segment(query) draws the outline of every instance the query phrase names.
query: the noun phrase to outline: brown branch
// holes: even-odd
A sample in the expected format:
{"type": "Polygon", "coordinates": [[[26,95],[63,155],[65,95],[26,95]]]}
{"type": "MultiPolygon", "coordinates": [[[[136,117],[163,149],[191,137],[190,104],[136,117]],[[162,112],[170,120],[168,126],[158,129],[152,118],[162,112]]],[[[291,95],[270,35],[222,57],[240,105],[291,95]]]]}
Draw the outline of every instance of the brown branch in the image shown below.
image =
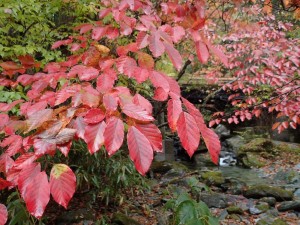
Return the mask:
{"type": "Polygon", "coordinates": [[[188,59],[185,63],[181,70],[178,74],[176,81],[179,81],[183,75],[184,75],[187,68],[191,63],[192,62],[188,59]]]}

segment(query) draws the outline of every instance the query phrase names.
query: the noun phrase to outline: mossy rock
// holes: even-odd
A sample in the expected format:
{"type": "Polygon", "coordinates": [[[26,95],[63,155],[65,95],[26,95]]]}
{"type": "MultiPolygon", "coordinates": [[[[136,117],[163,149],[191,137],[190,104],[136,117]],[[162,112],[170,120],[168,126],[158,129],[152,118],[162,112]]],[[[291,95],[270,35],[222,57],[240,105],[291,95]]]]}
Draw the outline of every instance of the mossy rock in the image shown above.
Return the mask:
{"type": "Polygon", "coordinates": [[[273,154],[278,152],[278,149],[274,145],[270,139],[261,138],[257,138],[252,140],[251,141],[243,146],[239,149],[238,154],[240,154],[248,152],[255,152],[260,153],[264,152],[269,153],[273,153],[273,154]]]}
{"type": "Polygon", "coordinates": [[[237,214],[242,215],[244,213],[242,209],[239,207],[235,206],[231,206],[226,209],[229,215],[230,214],[237,214]]]}
{"type": "Polygon", "coordinates": [[[260,210],[260,211],[265,212],[268,210],[269,210],[270,207],[268,203],[264,202],[259,202],[261,203],[258,203],[255,207],[260,210]]]}
{"type": "Polygon", "coordinates": [[[281,219],[277,219],[270,225],[288,225],[288,223],[281,219]]]}
{"type": "Polygon", "coordinates": [[[221,172],[219,171],[206,171],[208,172],[204,172],[201,176],[206,184],[209,185],[221,186],[221,185],[225,183],[225,180],[221,172]]]}
{"type": "Polygon", "coordinates": [[[293,196],[293,193],[290,191],[282,189],[283,188],[269,186],[267,185],[255,185],[250,187],[245,191],[244,191],[243,195],[248,198],[254,198],[258,199],[264,197],[274,197],[277,201],[292,200],[293,196]]]}
{"type": "Polygon", "coordinates": [[[242,158],[242,160],[241,160],[244,166],[248,168],[254,168],[252,167],[259,168],[265,166],[267,162],[266,159],[265,159],[258,154],[253,153],[249,152],[247,152],[242,158]]]}

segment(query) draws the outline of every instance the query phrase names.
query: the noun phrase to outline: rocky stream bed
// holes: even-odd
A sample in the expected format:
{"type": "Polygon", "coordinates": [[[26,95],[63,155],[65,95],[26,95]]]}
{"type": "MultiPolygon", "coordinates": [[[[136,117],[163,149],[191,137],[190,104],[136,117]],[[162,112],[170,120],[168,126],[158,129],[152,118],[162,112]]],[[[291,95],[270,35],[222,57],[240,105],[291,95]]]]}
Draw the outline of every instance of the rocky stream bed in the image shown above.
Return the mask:
{"type": "MultiPolygon", "coordinates": [[[[153,163],[152,168],[147,178],[149,187],[142,192],[138,190],[126,193],[127,197],[121,206],[105,206],[100,204],[87,208],[87,199],[82,195],[77,195],[71,203],[69,210],[61,209],[59,215],[51,222],[58,225],[67,224],[100,224],[101,218],[105,217],[109,224],[134,225],[169,225],[174,224],[174,209],[167,209],[166,204],[180,193],[187,193],[197,202],[201,201],[205,202],[214,216],[218,217],[220,224],[225,225],[253,224],[264,225],[300,225],[300,150],[299,145],[288,146],[284,144],[273,142],[267,139],[257,139],[245,144],[238,156],[239,166],[219,167],[211,165],[208,153],[199,153],[189,162],[169,162],[165,161],[153,163]]],[[[194,223],[200,225],[203,223],[194,223]]]]}

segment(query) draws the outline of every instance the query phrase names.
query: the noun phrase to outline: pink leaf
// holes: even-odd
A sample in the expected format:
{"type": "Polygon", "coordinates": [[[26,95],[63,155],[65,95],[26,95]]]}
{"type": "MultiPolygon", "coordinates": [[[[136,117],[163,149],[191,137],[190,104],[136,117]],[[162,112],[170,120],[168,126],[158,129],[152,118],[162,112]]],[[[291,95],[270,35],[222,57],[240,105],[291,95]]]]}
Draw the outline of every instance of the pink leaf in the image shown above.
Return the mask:
{"type": "Polygon", "coordinates": [[[89,125],[85,127],[84,139],[88,146],[88,149],[91,154],[92,154],[98,151],[104,143],[104,132],[106,127],[106,123],[103,121],[98,124],[93,125],[89,125]]]}
{"type": "Polygon", "coordinates": [[[163,43],[163,44],[167,53],[171,60],[175,68],[179,71],[181,69],[182,65],[182,58],[180,54],[173,46],[173,45],[170,44],[166,42],[163,43]]]}
{"type": "Polygon", "coordinates": [[[52,117],[53,110],[51,109],[45,109],[31,114],[28,119],[27,121],[28,127],[28,132],[39,127],[40,126],[45,122],[51,119],[52,117]]]}
{"type": "Polygon", "coordinates": [[[101,74],[97,79],[97,90],[102,93],[104,93],[112,89],[114,85],[115,81],[117,78],[116,74],[114,70],[110,70],[106,72],[101,74]]]}
{"type": "Polygon", "coordinates": [[[127,136],[127,140],[130,158],[134,163],[136,168],[140,174],[145,175],[145,173],[149,170],[151,163],[153,159],[153,151],[151,145],[149,141],[144,135],[144,134],[140,132],[137,128],[133,126],[129,128],[127,136]]]}
{"type": "Polygon", "coordinates": [[[164,46],[162,41],[160,40],[160,36],[158,32],[157,31],[153,33],[152,34],[149,38],[149,42],[150,42],[149,46],[150,50],[152,53],[154,57],[158,57],[162,55],[163,54],[165,50],[165,46],[164,46]]]}
{"type": "Polygon", "coordinates": [[[132,118],[137,119],[135,120],[146,121],[153,121],[154,119],[144,108],[138,105],[132,104],[126,104],[122,109],[123,113],[132,118]]]}
{"type": "Polygon", "coordinates": [[[40,173],[36,175],[28,185],[26,189],[27,190],[24,199],[27,208],[30,213],[31,214],[37,218],[41,218],[50,199],[50,186],[48,182],[47,174],[44,172],[40,172],[40,173]]]}
{"type": "Polygon", "coordinates": [[[121,119],[115,117],[111,117],[108,121],[104,133],[104,140],[105,138],[104,144],[109,156],[113,155],[121,146],[123,142],[124,138],[124,126],[122,120],[119,120],[121,119]]]}
{"type": "Polygon", "coordinates": [[[192,157],[192,156],[197,149],[199,145],[200,141],[200,134],[199,129],[195,120],[194,117],[189,114],[185,112],[181,112],[177,122],[177,132],[183,147],[187,152],[190,157],[192,157]]]}
{"type": "Polygon", "coordinates": [[[136,126],[135,126],[149,141],[154,151],[158,152],[162,152],[163,151],[162,142],[162,136],[161,132],[155,125],[150,123],[151,124],[136,124],[136,126]]]}
{"type": "Polygon", "coordinates": [[[52,168],[50,174],[50,191],[53,198],[57,203],[61,205],[66,209],[70,200],[73,196],[75,192],[76,186],[76,177],[72,170],[66,165],[64,164],[55,164],[52,168]]]}
{"type": "Polygon", "coordinates": [[[90,109],[87,113],[84,118],[84,122],[88,124],[93,124],[101,122],[105,117],[105,114],[101,109],[97,108],[92,108],[94,109],[90,109]]]}
{"type": "Polygon", "coordinates": [[[137,39],[136,40],[138,48],[141,49],[147,47],[149,43],[148,38],[149,40],[149,36],[148,34],[144,32],[140,32],[137,36],[137,39]]]}
{"type": "Polygon", "coordinates": [[[168,102],[167,107],[167,116],[170,129],[174,132],[177,130],[177,121],[182,111],[181,101],[179,100],[170,99],[168,102]]]}
{"type": "Polygon", "coordinates": [[[200,62],[203,63],[207,63],[209,56],[209,52],[207,47],[206,44],[201,41],[197,41],[196,43],[195,41],[197,55],[200,62]]]}
{"type": "Polygon", "coordinates": [[[7,221],[8,217],[8,213],[6,208],[5,205],[4,205],[0,203],[0,225],[5,225],[5,224],[7,221]]]}
{"type": "Polygon", "coordinates": [[[152,104],[145,98],[139,94],[138,93],[136,94],[135,95],[133,99],[133,102],[134,104],[142,106],[151,116],[153,109],[152,104]]]}
{"type": "Polygon", "coordinates": [[[25,199],[28,192],[27,186],[28,188],[28,186],[41,171],[41,165],[38,163],[33,163],[29,164],[20,171],[18,182],[18,188],[23,199],[25,199]]]}
{"type": "Polygon", "coordinates": [[[9,156],[14,156],[14,155],[22,150],[22,137],[18,135],[11,135],[3,140],[0,145],[2,147],[6,147],[8,146],[7,150],[4,152],[9,156]]]}

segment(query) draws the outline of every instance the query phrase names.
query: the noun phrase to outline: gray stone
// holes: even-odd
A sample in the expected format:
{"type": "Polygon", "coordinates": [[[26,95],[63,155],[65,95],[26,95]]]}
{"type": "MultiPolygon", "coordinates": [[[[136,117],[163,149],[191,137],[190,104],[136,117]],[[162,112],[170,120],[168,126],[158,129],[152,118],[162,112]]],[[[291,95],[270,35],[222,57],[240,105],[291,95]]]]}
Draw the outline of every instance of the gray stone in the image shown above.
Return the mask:
{"type": "Polygon", "coordinates": [[[298,189],[294,192],[294,195],[295,199],[299,199],[300,201],[300,188],[298,189]]]}
{"type": "Polygon", "coordinates": [[[269,204],[269,206],[275,206],[276,202],[276,199],[273,197],[264,197],[260,199],[261,202],[265,202],[269,204]]]}
{"type": "Polygon", "coordinates": [[[300,211],[300,201],[285,201],[283,202],[277,207],[278,211],[283,212],[285,211],[292,210],[300,211]]]}
{"type": "Polygon", "coordinates": [[[293,196],[293,193],[290,191],[288,191],[278,187],[274,187],[266,185],[255,185],[250,187],[245,191],[244,191],[243,195],[248,198],[254,198],[258,199],[264,197],[274,197],[277,201],[292,200],[293,196]]]}
{"type": "Polygon", "coordinates": [[[266,212],[269,208],[269,207],[268,203],[264,202],[261,202],[259,203],[254,206],[249,208],[249,212],[253,215],[255,215],[260,214],[266,212]]]}
{"type": "Polygon", "coordinates": [[[221,124],[219,124],[215,129],[215,133],[219,136],[220,140],[222,138],[226,138],[230,137],[230,131],[225,125],[221,124]]]}
{"type": "Polygon", "coordinates": [[[200,200],[206,203],[209,208],[225,208],[227,207],[227,203],[228,201],[226,195],[218,193],[201,193],[199,196],[200,200]]]}
{"type": "Polygon", "coordinates": [[[236,136],[234,136],[230,138],[226,139],[225,143],[226,143],[229,149],[232,149],[233,152],[237,153],[241,146],[243,146],[246,142],[244,138],[238,135],[236,136]]]}

